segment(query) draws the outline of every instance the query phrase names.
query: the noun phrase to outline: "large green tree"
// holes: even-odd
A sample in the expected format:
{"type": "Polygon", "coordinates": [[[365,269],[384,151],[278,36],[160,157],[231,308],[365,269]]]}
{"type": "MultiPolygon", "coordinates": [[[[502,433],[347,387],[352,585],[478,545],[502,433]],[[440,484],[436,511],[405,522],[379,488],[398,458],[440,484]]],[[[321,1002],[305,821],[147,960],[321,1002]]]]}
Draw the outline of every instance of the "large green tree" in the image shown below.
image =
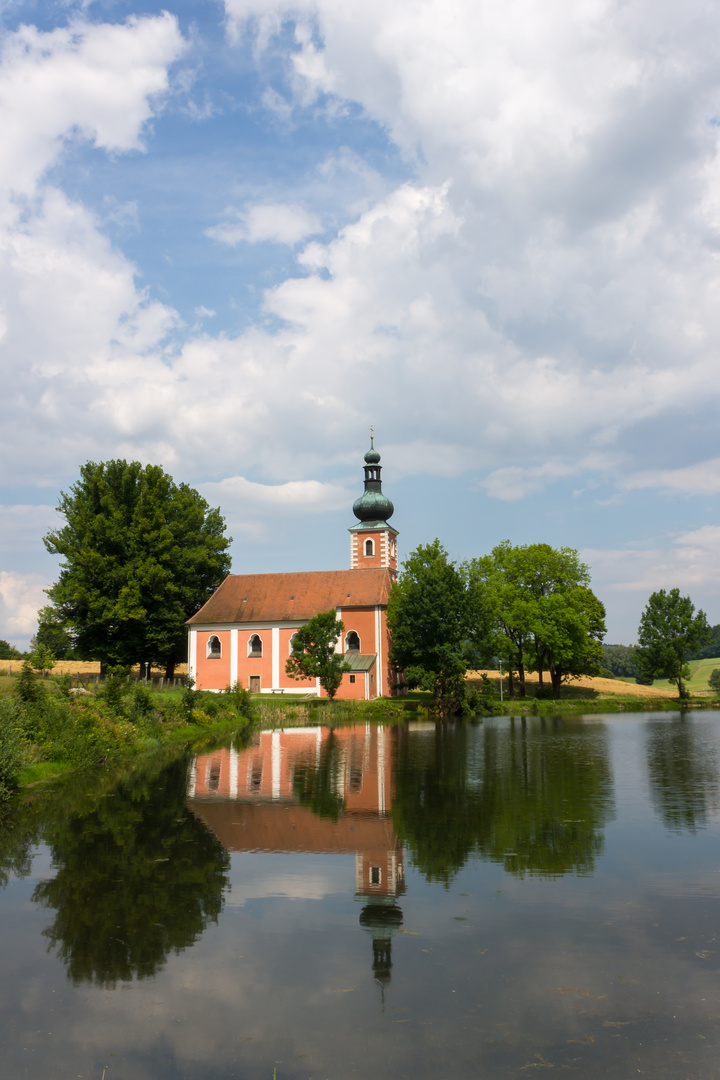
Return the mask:
{"type": "Polygon", "coordinates": [[[465,693],[465,676],[471,657],[487,650],[487,621],[484,586],[455,565],[437,538],[431,544],[419,546],[404,563],[402,571],[390,594],[387,617],[391,636],[390,663],[404,673],[406,685],[432,691],[441,711],[450,714],[459,708],[465,693]]]}
{"type": "Polygon", "coordinates": [[[344,673],[351,669],[341,654],[336,652],[336,645],[344,629],[343,621],[337,619],[334,609],[312,618],[294,634],[292,641],[292,652],[286,664],[286,673],[294,679],[319,678],[321,685],[332,701],[340,685],[344,673]]]}
{"type": "Polygon", "coordinates": [[[579,675],[599,673],[602,660],[602,639],[605,633],[605,608],[590,589],[590,568],[580,561],[577,550],[569,548],[555,548],[543,543],[515,546],[505,541],[493,549],[490,555],[468,563],[469,578],[484,584],[494,627],[497,655],[518,672],[521,696],[525,696],[525,676],[527,670],[538,670],[542,686],[543,671],[549,671],[554,697],[559,697],[562,682],[579,675]]]}
{"type": "Polygon", "coordinates": [[[42,608],[38,613],[38,629],[35,635],[31,640],[31,648],[34,653],[43,648],[51,651],[57,660],[74,659],[74,654],[73,650],[74,644],[72,636],[56,609],[49,605],[42,608]]]}
{"type": "Polygon", "coordinates": [[[230,571],[229,538],[224,537],[225,523],[218,509],[211,509],[198,492],[185,484],[178,485],[158,466],[115,460],[103,463],[89,462],[81,468],[81,478],[61,499],[58,509],[67,523],[43,538],[48,551],[63,557],[59,580],[48,592],[59,622],[72,633],[75,653],[82,659],[98,659],[105,665],[128,665],[140,662],[164,664],[169,676],[186,654],[185,620],[197,611],[230,571]]]}
{"type": "Polygon", "coordinates": [[[712,632],[704,612],[700,609],[696,610],[689,596],[681,596],[679,589],[675,588],[667,592],[663,589],[652,594],[642,615],[638,631],[638,645],[636,649],[636,661],[640,674],[650,680],[659,677],[666,678],[677,686],[680,700],[689,696],[685,683],[690,677],[690,670],[687,662],[690,656],[712,639],[712,632]]]}

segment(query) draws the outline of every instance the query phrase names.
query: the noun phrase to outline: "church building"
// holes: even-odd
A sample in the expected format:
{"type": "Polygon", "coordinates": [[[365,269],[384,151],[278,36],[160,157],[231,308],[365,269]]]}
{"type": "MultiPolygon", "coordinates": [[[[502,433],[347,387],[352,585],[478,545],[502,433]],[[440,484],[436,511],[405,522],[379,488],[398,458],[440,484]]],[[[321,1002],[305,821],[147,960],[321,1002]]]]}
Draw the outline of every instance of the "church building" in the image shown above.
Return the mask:
{"type": "Polygon", "coordinates": [[[386,616],[389,592],[397,576],[397,532],[388,522],[394,511],[393,503],[382,493],[380,455],[372,446],[365,456],[364,492],[352,506],[357,523],[350,528],[350,570],[228,576],[199,612],[189,619],[189,671],[198,689],[219,691],[235,683],[255,693],[326,696],[316,679],[292,680],[284,668],[291,653],[293,634],[313,616],[333,609],[344,624],[343,634],[337,645],[349,666],[335,697],[366,700],[397,694],[397,679],[388,662],[389,643],[386,616]]]}

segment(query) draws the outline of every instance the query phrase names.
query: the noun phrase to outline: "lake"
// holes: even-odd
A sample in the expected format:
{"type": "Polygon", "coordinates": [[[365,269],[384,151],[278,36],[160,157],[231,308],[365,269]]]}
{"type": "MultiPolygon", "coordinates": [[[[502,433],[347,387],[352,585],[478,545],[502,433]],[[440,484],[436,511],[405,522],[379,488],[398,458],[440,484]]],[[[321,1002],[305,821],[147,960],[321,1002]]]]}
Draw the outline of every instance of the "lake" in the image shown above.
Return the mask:
{"type": "Polygon", "coordinates": [[[550,1072],[584,1079],[643,1076],[676,1080],[716,1080],[720,1031],[720,711],[563,718],[492,719],[476,724],[286,728],[180,760],[145,764],[119,777],[95,776],[46,791],[0,825],[0,1074],[9,1078],[113,1080],[292,1080],[525,1078],[550,1072]]]}

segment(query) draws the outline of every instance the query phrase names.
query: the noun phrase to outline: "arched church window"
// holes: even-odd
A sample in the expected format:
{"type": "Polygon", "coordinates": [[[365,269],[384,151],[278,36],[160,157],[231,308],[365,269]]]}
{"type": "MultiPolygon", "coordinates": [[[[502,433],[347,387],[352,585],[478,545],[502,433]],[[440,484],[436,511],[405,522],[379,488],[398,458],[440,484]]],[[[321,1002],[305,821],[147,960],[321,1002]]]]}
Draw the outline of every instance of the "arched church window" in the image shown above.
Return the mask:
{"type": "Polygon", "coordinates": [[[357,632],[350,630],[346,636],[346,652],[360,652],[360,640],[357,632]]]}
{"type": "Polygon", "coordinates": [[[288,649],[288,654],[292,656],[293,650],[293,642],[297,635],[297,632],[293,632],[289,638],[288,649]]]}
{"type": "Polygon", "coordinates": [[[250,636],[248,643],[248,657],[262,657],[263,653],[263,645],[262,640],[259,635],[255,634],[250,636]]]}
{"type": "Polygon", "coordinates": [[[374,556],[374,543],[372,539],[367,539],[365,542],[365,557],[370,557],[374,556]]]}
{"type": "Polygon", "coordinates": [[[207,649],[206,654],[207,658],[221,658],[222,654],[222,648],[220,640],[216,635],[212,635],[208,638],[207,645],[207,649]]]}

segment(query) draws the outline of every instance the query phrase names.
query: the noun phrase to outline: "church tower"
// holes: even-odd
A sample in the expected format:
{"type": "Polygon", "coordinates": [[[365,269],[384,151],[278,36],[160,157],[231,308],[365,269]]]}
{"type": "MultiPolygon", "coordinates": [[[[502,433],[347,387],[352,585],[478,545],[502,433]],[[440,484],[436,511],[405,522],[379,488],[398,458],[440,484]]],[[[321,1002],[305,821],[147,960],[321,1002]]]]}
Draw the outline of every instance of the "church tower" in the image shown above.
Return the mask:
{"type": "Polygon", "coordinates": [[[397,550],[397,531],[387,523],[394,511],[393,503],[382,493],[380,455],[374,448],[371,434],[371,449],[364,454],[365,466],[364,493],[354,502],[353,511],[359,522],[349,529],[351,536],[351,569],[389,568],[396,576],[398,567],[397,550]]]}

